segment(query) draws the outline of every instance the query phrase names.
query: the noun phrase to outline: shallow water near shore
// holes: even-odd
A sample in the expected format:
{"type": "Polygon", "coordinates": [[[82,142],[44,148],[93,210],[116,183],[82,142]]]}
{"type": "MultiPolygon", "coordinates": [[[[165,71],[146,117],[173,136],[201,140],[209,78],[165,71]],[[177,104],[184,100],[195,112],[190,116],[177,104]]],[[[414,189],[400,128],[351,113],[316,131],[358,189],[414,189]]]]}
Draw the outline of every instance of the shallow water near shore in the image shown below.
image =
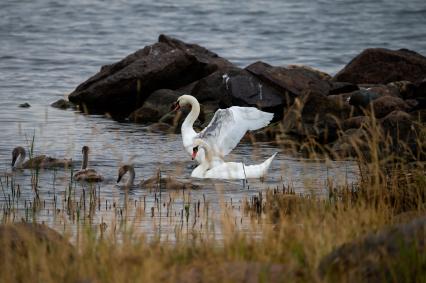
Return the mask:
{"type": "Polygon", "coordinates": [[[72,111],[63,111],[47,107],[23,109],[28,117],[37,117],[41,111],[45,114],[39,119],[23,119],[12,128],[5,129],[5,135],[14,135],[15,139],[5,140],[0,149],[0,167],[2,186],[1,200],[0,204],[6,220],[5,212],[8,211],[7,219],[44,222],[57,229],[73,233],[80,225],[97,225],[104,223],[109,226],[130,223],[151,237],[157,236],[173,239],[177,238],[176,230],[184,229],[189,222],[192,229],[201,205],[203,219],[198,220],[202,232],[211,233],[220,238],[220,225],[225,205],[240,223],[242,229],[248,228],[249,224],[244,222],[243,203],[267,189],[292,189],[299,194],[327,195],[327,179],[332,179],[340,184],[356,182],[357,176],[357,167],[354,161],[332,161],[318,160],[314,161],[291,155],[273,144],[242,142],[229,157],[229,160],[242,161],[248,164],[260,163],[274,153],[278,153],[265,180],[232,181],[191,179],[190,174],[195,164],[184,151],[180,135],[155,133],[149,132],[145,126],[131,123],[122,123],[96,116],[88,116],[72,111]],[[47,153],[51,156],[73,158],[75,169],[40,170],[24,170],[10,171],[11,155],[10,150],[17,143],[29,148],[33,135],[35,136],[34,155],[47,153]],[[201,188],[197,190],[173,191],[140,189],[136,186],[130,190],[124,189],[122,185],[116,183],[119,164],[134,163],[136,174],[136,183],[156,175],[159,169],[162,176],[172,176],[182,181],[190,181],[201,188]],[[81,145],[90,145],[89,167],[94,168],[105,177],[104,182],[92,186],[84,183],[71,182],[72,170],[78,170],[81,163],[81,145]],[[38,178],[38,193],[40,197],[40,202],[35,209],[36,193],[33,187],[35,174],[38,178]],[[10,184],[13,179],[15,191],[19,185],[20,194],[19,198],[15,197],[10,184]],[[95,201],[94,208],[90,208],[91,193],[95,201]],[[210,222],[210,227],[206,227],[206,223],[210,222]]]}
{"type": "MultiPolygon", "coordinates": [[[[202,189],[193,192],[161,193],[135,189],[128,192],[115,185],[118,165],[124,163],[134,163],[137,181],[151,177],[160,169],[163,175],[170,175],[186,181],[190,180],[192,161],[183,151],[180,135],[168,135],[148,132],[144,125],[117,122],[102,116],[87,116],[79,113],[51,108],[49,104],[71,92],[77,85],[98,71],[100,66],[114,62],[142,47],[155,42],[159,34],[163,33],[204,46],[241,67],[260,60],[276,65],[305,64],[334,74],[359,52],[368,47],[407,48],[426,54],[426,5],[424,1],[383,1],[374,3],[359,1],[322,1],[314,3],[307,1],[271,1],[264,3],[203,2],[187,1],[179,6],[173,2],[153,3],[140,3],[136,1],[74,1],[70,3],[47,1],[3,1],[0,5],[0,155],[0,172],[5,191],[0,193],[0,207],[6,208],[11,192],[7,190],[5,173],[10,171],[11,150],[18,144],[28,148],[33,135],[35,139],[35,153],[74,159],[78,168],[81,157],[81,145],[91,146],[90,164],[106,177],[104,182],[96,188],[100,205],[86,224],[96,225],[122,219],[122,209],[126,200],[142,210],[144,217],[135,221],[136,226],[149,235],[162,234],[176,237],[175,227],[181,224],[188,206],[192,211],[195,202],[208,203],[208,212],[213,216],[223,209],[223,203],[230,204],[237,218],[241,213],[241,201],[269,188],[292,187],[297,193],[326,195],[326,182],[329,177],[342,184],[357,181],[357,165],[351,161],[312,161],[288,154],[274,145],[263,143],[253,145],[242,142],[229,159],[250,164],[260,162],[277,151],[277,156],[265,181],[251,180],[246,185],[241,181],[194,180],[202,189]],[[162,203],[167,203],[172,197],[174,205],[172,210],[162,209],[162,203]],[[31,108],[19,108],[18,104],[28,102],[31,108]],[[117,209],[107,209],[115,204],[117,209]]],[[[16,172],[13,177],[21,192],[14,221],[35,216],[36,221],[43,221],[60,230],[65,226],[73,231],[76,222],[87,221],[83,216],[79,221],[63,211],[64,197],[70,182],[71,171],[55,170],[40,171],[39,191],[44,208],[30,216],[24,206],[35,198],[31,185],[31,171],[16,172]],[[60,214],[52,213],[55,196],[60,214]]],[[[72,194],[78,202],[80,193],[91,190],[79,184],[73,184],[72,194]]],[[[208,230],[220,237],[220,231],[208,230]]],[[[247,227],[241,220],[241,228],[247,227]]]]}

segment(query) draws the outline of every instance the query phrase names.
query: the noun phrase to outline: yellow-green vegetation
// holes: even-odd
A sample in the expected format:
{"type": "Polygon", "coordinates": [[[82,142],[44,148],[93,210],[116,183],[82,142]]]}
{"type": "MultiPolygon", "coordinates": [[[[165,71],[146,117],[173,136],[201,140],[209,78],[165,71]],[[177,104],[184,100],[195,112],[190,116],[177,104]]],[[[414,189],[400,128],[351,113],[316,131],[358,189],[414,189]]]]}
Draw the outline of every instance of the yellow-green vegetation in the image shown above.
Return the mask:
{"type": "MultiPolygon", "coordinates": [[[[115,229],[104,230],[102,226],[82,226],[78,228],[77,235],[61,237],[44,226],[5,224],[0,229],[1,251],[0,282],[346,282],[361,282],[367,280],[394,282],[426,282],[425,222],[414,233],[386,235],[387,228],[395,226],[402,231],[414,219],[424,219],[426,212],[426,179],[424,165],[413,156],[408,159],[394,156],[382,146],[387,139],[380,135],[380,129],[365,128],[368,138],[364,140],[369,150],[367,159],[357,143],[352,146],[358,151],[361,176],[358,183],[338,187],[330,180],[328,185],[329,191],[327,196],[297,195],[289,187],[277,188],[266,191],[244,203],[244,215],[250,219],[249,231],[240,231],[233,215],[233,211],[224,207],[221,217],[221,238],[217,239],[209,234],[199,233],[196,228],[172,241],[148,239],[131,225],[122,225],[115,229]],[[346,245],[348,256],[343,249],[329,266],[324,258],[344,243],[356,243],[346,245]],[[384,248],[387,244],[393,245],[391,250],[384,248]],[[365,241],[369,237],[374,239],[365,241]]],[[[418,139],[418,148],[424,148],[424,139],[418,139]]]]}

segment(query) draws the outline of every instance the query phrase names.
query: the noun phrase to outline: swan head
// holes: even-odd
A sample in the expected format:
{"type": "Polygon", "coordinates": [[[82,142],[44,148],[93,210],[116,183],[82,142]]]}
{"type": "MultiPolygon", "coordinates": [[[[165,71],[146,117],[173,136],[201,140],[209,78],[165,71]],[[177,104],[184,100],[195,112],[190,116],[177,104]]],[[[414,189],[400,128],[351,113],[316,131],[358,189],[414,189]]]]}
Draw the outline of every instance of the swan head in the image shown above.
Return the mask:
{"type": "Polygon", "coordinates": [[[14,166],[16,162],[18,157],[21,155],[24,157],[25,157],[26,153],[24,148],[20,146],[16,147],[15,147],[12,152],[12,161],[11,165],[12,167],[14,166]]]}
{"type": "MultiPolygon", "coordinates": [[[[199,138],[195,139],[193,143],[192,160],[194,160],[199,152],[203,150],[204,150],[205,153],[208,153],[207,151],[210,149],[206,142],[201,139],[197,139],[199,138]]],[[[208,158],[208,154],[206,156],[207,160],[208,158]]]]}
{"type": "Polygon", "coordinates": [[[196,98],[190,95],[181,95],[173,105],[172,107],[174,112],[175,111],[179,110],[182,107],[187,105],[191,105],[195,102],[198,102],[196,98]]]}
{"type": "Polygon", "coordinates": [[[88,146],[83,146],[82,149],[83,156],[85,154],[87,154],[89,153],[89,147],[88,146]]]}
{"type": "Polygon", "coordinates": [[[117,183],[119,183],[124,175],[129,171],[131,167],[134,168],[130,165],[124,165],[119,168],[118,173],[117,183]]]}
{"type": "Polygon", "coordinates": [[[195,146],[194,148],[193,146],[192,159],[193,161],[195,159],[199,149],[199,146],[195,146]]]}

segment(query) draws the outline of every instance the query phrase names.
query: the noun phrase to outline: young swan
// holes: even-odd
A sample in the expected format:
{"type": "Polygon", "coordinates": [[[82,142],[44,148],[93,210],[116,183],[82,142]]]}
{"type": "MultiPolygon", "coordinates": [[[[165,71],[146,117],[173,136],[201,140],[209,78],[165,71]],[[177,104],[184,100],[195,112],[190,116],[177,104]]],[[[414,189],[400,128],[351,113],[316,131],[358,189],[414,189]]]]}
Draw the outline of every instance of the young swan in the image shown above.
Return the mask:
{"type": "Polygon", "coordinates": [[[88,161],[89,147],[87,146],[83,146],[82,149],[83,159],[81,169],[74,174],[74,179],[78,181],[95,182],[99,182],[103,181],[103,176],[96,172],[96,170],[87,168],[88,166],[88,161]]]}
{"type": "Polygon", "coordinates": [[[212,159],[210,146],[201,139],[196,139],[194,143],[192,158],[195,158],[199,151],[204,150],[206,158],[198,167],[193,170],[191,177],[198,178],[232,179],[237,179],[260,178],[265,176],[272,162],[277,153],[275,153],[269,158],[260,164],[247,166],[242,163],[238,162],[226,162],[212,159]]]}
{"type": "MultiPolygon", "coordinates": [[[[181,182],[171,178],[172,177],[160,177],[159,173],[157,176],[152,177],[145,181],[140,182],[138,187],[151,189],[162,188],[160,189],[173,190],[194,189],[198,188],[198,186],[185,182],[181,182]]],[[[128,172],[129,176],[128,179],[124,186],[126,188],[135,187],[134,183],[135,175],[134,167],[128,164],[120,167],[118,172],[118,176],[117,183],[119,183],[124,175],[128,172]]]]}
{"type": "Polygon", "coordinates": [[[119,183],[124,175],[125,175],[127,172],[129,176],[127,180],[127,181],[124,186],[127,188],[130,188],[134,186],[135,173],[134,168],[132,165],[124,165],[119,168],[118,173],[117,183],[119,183]]]}
{"type": "Polygon", "coordinates": [[[58,159],[54,158],[44,155],[34,157],[30,159],[25,162],[24,161],[26,157],[26,152],[24,148],[20,146],[13,148],[12,155],[12,161],[11,165],[13,169],[43,168],[67,167],[72,166],[72,159],[58,159]]]}

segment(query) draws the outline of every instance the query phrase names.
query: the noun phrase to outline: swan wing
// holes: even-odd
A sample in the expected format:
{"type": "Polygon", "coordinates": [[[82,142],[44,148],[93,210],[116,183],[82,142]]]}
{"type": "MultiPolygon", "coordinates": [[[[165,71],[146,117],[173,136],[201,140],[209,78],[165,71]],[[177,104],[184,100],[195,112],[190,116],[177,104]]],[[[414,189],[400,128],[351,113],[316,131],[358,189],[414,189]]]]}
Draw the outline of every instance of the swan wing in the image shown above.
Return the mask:
{"type": "Polygon", "coordinates": [[[214,116],[206,128],[197,135],[197,138],[200,138],[207,142],[212,148],[214,155],[218,154],[223,156],[229,154],[237,145],[246,132],[250,130],[256,130],[261,128],[267,126],[273,117],[273,113],[264,112],[254,107],[242,107],[234,106],[229,108],[217,110],[214,116]]]}

